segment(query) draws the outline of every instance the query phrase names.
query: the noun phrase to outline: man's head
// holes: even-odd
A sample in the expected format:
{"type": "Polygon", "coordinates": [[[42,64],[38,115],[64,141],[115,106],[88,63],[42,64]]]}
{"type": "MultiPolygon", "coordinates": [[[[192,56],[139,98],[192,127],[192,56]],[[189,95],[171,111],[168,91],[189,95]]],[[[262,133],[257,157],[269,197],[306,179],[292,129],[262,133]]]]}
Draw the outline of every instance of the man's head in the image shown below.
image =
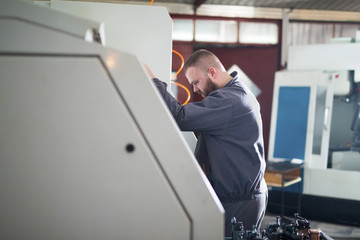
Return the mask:
{"type": "Polygon", "coordinates": [[[193,91],[201,95],[205,98],[210,92],[219,88],[223,87],[229,79],[229,75],[226,73],[225,69],[217,57],[212,53],[206,50],[202,49],[196,51],[189,57],[184,66],[184,71],[187,78],[189,82],[193,87],[193,91]]]}

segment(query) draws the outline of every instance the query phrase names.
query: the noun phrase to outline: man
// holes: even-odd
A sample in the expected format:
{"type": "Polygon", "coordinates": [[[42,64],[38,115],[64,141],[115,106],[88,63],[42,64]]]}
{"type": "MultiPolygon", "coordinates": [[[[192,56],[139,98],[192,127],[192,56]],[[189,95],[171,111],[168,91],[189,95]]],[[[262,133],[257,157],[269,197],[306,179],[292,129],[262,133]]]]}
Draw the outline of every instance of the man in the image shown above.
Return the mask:
{"type": "MultiPolygon", "coordinates": [[[[198,50],[191,55],[184,65],[185,76],[193,87],[193,91],[202,95],[204,99],[200,102],[190,103],[183,106],[167,92],[165,83],[153,77],[154,82],[181,130],[199,132],[195,155],[225,209],[225,236],[231,236],[231,218],[236,217],[237,221],[242,221],[246,230],[251,230],[254,224],[259,231],[267,203],[267,187],[263,177],[265,169],[264,151],[260,107],[255,97],[244,84],[240,82],[236,76],[236,72],[228,74],[219,59],[212,53],[206,50],[198,50]]],[[[147,69],[152,78],[152,73],[147,69]]]]}

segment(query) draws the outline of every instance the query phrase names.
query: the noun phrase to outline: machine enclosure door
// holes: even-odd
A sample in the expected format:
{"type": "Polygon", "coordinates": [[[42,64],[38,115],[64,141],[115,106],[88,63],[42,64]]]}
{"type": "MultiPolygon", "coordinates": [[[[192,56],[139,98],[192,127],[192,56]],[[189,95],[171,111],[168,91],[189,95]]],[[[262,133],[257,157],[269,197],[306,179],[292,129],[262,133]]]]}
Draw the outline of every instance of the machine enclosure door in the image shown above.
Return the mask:
{"type": "Polygon", "coordinates": [[[272,111],[270,136],[269,145],[269,160],[286,160],[299,159],[303,161],[306,167],[313,168],[326,168],[329,142],[329,135],[331,115],[331,109],[333,98],[333,82],[332,77],[333,73],[327,73],[319,71],[281,71],[276,73],[275,78],[272,111]]]}

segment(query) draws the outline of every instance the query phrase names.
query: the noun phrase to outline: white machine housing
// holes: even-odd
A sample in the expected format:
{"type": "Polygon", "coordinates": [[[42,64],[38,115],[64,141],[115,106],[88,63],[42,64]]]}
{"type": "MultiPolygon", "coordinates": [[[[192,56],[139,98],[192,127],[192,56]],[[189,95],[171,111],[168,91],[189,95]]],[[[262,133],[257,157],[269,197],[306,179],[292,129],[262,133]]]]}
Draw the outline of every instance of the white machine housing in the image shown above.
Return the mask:
{"type": "MultiPolygon", "coordinates": [[[[300,158],[304,163],[304,177],[303,181],[304,187],[303,191],[305,194],[337,198],[356,200],[360,200],[360,192],[357,190],[360,183],[360,172],[355,169],[350,169],[346,170],[342,169],[327,168],[328,159],[329,141],[331,133],[334,129],[333,123],[335,118],[349,119],[348,128],[350,132],[351,120],[353,117],[352,112],[337,116],[333,112],[335,101],[334,97],[348,95],[351,90],[351,85],[349,71],[353,71],[355,76],[354,81],[359,82],[359,72],[360,60],[356,57],[360,51],[360,44],[356,43],[349,43],[345,44],[325,44],[294,46],[289,47],[288,69],[276,72],[275,79],[269,145],[269,159],[273,161],[286,160],[290,160],[293,158],[300,158]],[[304,99],[307,103],[306,113],[305,111],[301,117],[305,117],[300,125],[307,127],[304,129],[298,129],[302,138],[301,145],[303,151],[301,156],[288,154],[282,155],[277,155],[276,149],[277,145],[286,150],[286,144],[292,144],[291,138],[295,136],[288,135],[289,142],[282,141],[278,142],[278,137],[277,133],[284,127],[279,120],[279,89],[286,86],[299,87],[309,87],[309,93],[308,98],[298,99],[298,103],[303,103],[304,99]],[[285,143],[285,146],[279,146],[285,143]]],[[[340,155],[351,155],[351,158],[359,160],[359,153],[348,152],[340,155]],[[354,153],[357,157],[354,158],[354,153]]],[[[286,114],[286,119],[283,123],[294,117],[290,114],[286,114]]],[[[297,111],[296,105],[293,105],[294,111],[297,111]]],[[[359,166],[360,162],[357,160],[355,164],[359,166]]]]}
{"type": "Polygon", "coordinates": [[[273,109],[271,119],[269,153],[269,159],[274,160],[294,159],[307,160],[304,163],[306,167],[315,168],[326,168],[329,142],[329,136],[331,121],[331,108],[333,100],[333,79],[338,73],[331,73],[319,71],[281,71],[276,73],[275,78],[274,90],[273,109]]]}
{"type": "Polygon", "coordinates": [[[0,239],[222,239],[224,230],[224,211],[221,204],[198,164],[153,84],[146,74],[141,63],[136,56],[84,41],[84,32],[73,31],[68,29],[93,29],[94,24],[69,15],[29,3],[10,0],[0,0],[0,160],[0,239]],[[71,27],[60,23],[71,22],[71,27]]]}
{"type": "MultiPolygon", "coordinates": [[[[103,23],[105,31],[103,39],[106,39],[106,46],[118,50],[135,55],[139,58],[140,61],[147,64],[156,77],[167,83],[170,89],[173,85],[170,80],[172,52],[172,22],[168,12],[165,7],[142,5],[135,5],[112,3],[56,0],[50,0],[50,8],[57,10],[83,18],[103,23]]],[[[193,132],[184,132],[182,134],[191,150],[195,150],[197,140],[193,132]]]]}

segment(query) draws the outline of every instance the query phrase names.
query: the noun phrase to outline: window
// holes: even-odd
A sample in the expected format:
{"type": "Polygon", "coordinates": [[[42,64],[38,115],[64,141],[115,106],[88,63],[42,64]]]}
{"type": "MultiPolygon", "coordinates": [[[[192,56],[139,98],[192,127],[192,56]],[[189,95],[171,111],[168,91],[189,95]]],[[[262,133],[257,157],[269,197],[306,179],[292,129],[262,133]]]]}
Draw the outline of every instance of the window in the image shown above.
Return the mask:
{"type": "Polygon", "coordinates": [[[333,24],[327,23],[301,23],[293,22],[295,23],[291,23],[289,31],[290,37],[289,36],[290,44],[291,45],[299,45],[310,44],[329,43],[331,38],[332,38],[333,32],[333,24]]]}
{"type": "Polygon", "coordinates": [[[346,42],[354,41],[357,37],[357,33],[360,29],[360,23],[351,23],[353,24],[345,23],[325,23],[303,22],[291,22],[289,30],[289,44],[292,45],[317,44],[323,44],[332,42],[343,41],[348,41],[346,42]]]}
{"type": "Polygon", "coordinates": [[[210,42],[233,43],[237,41],[236,35],[237,29],[237,23],[236,21],[214,20],[196,20],[195,36],[195,40],[197,41],[210,42]]]}
{"type": "Polygon", "coordinates": [[[348,37],[349,38],[356,39],[357,36],[355,35],[358,33],[356,32],[360,30],[360,25],[358,24],[350,24],[340,23],[334,25],[335,38],[344,38],[348,37]]]}
{"type": "Polygon", "coordinates": [[[278,42],[278,28],[277,24],[273,23],[269,23],[247,22],[240,22],[239,29],[239,39],[240,43],[253,44],[277,44],[278,42]]]}
{"type": "Polygon", "coordinates": [[[193,39],[193,21],[190,19],[173,19],[174,24],[173,25],[173,31],[172,36],[173,40],[186,41],[192,41],[193,39]]]}
{"type": "Polygon", "coordinates": [[[248,21],[250,20],[234,19],[235,18],[229,19],[199,18],[194,20],[193,17],[187,17],[181,16],[177,18],[173,16],[173,31],[172,36],[174,41],[188,41],[231,44],[273,44],[271,45],[279,44],[279,21],[271,21],[267,20],[262,22],[258,20],[248,21]]]}

